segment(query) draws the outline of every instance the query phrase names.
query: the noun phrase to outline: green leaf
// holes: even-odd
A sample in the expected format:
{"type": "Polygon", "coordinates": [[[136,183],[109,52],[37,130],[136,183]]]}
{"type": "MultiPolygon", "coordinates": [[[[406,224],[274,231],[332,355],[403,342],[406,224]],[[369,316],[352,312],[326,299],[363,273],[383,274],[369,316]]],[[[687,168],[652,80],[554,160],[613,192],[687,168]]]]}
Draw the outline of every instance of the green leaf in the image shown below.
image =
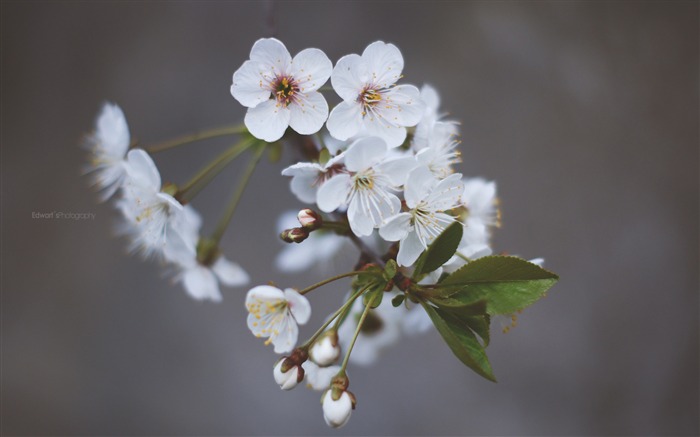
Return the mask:
{"type": "Polygon", "coordinates": [[[363,305],[370,305],[371,308],[377,308],[381,303],[385,288],[387,284],[379,283],[371,285],[367,292],[364,293],[363,298],[363,305]]]}
{"type": "Polygon", "coordinates": [[[490,256],[474,260],[459,269],[444,279],[436,290],[436,295],[447,295],[451,300],[460,301],[466,304],[484,299],[487,301],[487,313],[492,315],[499,314],[511,314],[525,308],[544,296],[545,292],[557,282],[559,276],[536,265],[516,257],[506,256],[490,256]],[[455,292],[453,286],[459,286],[455,292]]]}
{"type": "Polygon", "coordinates": [[[437,329],[452,351],[463,363],[483,377],[496,383],[496,379],[493,373],[484,349],[468,326],[455,316],[447,312],[423,302],[422,305],[430,317],[437,329]]]}
{"type": "Polygon", "coordinates": [[[390,281],[395,277],[398,270],[398,266],[395,260],[391,259],[389,259],[386,264],[384,270],[383,277],[388,281],[390,281]]]}
{"type": "Polygon", "coordinates": [[[485,299],[478,300],[465,303],[457,299],[453,299],[452,297],[442,298],[429,297],[428,300],[443,310],[445,310],[460,316],[471,316],[487,314],[487,300],[485,299]]]}
{"type": "Polygon", "coordinates": [[[413,276],[414,280],[419,279],[419,277],[431,272],[442,266],[446,262],[454,255],[462,238],[463,226],[460,222],[454,222],[449,226],[432,242],[424,253],[418,258],[413,276]]]}
{"type": "Polygon", "coordinates": [[[399,294],[394,297],[391,302],[393,307],[398,307],[403,303],[405,299],[405,295],[403,294],[399,294]]]}
{"type": "Polygon", "coordinates": [[[490,339],[490,317],[487,313],[483,315],[466,317],[461,318],[465,324],[475,332],[483,341],[485,347],[489,345],[490,339]]]}

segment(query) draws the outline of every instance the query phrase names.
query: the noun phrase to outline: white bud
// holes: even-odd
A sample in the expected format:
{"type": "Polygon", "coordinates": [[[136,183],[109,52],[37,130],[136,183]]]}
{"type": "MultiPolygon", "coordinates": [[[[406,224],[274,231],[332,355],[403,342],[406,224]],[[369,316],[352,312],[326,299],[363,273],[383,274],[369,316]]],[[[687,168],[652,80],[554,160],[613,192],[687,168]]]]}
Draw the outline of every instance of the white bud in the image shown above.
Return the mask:
{"type": "Polygon", "coordinates": [[[353,408],[351,396],[344,390],[338,400],[332,400],[332,390],[328,390],[324,396],[322,404],[324,419],[329,427],[338,428],[346,424],[350,417],[353,408]]]}
{"type": "Polygon", "coordinates": [[[322,219],[320,215],[316,212],[312,210],[307,208],[307,209],[300,210],[297,216],[299,222],[303,228],[312,231],[317,229],[322,226],[322,219]]]}
{"type": "Polygon", "coordinates": [[[337,343],[337,340],[334,342],[330,335],[326,335],[318,341],[314,343],[309,353],[310,358],[318,365],[322,367],[326,367],[336,362],[340,355],[340,348],[337,343]]]}
{"type": "Polygon", "coordinates": [[[274,378],[277,384],[284,390],[291,390],[298,384],[299,380],[299,366],[294,366],[286,372],[281,371],[286,358],[282,358],[275,366],[273,372],[274,378]]]}

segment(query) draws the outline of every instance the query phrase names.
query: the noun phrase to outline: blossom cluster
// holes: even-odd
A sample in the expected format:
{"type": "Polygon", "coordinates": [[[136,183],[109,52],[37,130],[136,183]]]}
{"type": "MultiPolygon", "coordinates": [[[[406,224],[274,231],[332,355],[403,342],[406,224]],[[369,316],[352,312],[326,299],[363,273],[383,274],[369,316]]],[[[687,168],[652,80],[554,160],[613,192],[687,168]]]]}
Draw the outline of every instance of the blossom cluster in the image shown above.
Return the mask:
{"type": "Polygon", "coordinates": [[[274,380],[285,391],[303,383],[322,392],[323,417],[331,428],[346,424],[358,400],[348,389],[347,364],[368,365],[376,361],[383,350],[403,336],[425,332],[434,324],[458,358],[483,377],[495,381],[483,349],[489,342],[490,315],[512,315],[541,297],[558,277],[517,257],[492,257],[491,234],[501,224],[495,182],[462,176],[455,168],[461,162],[459,124],[441,112],[439,94],[432,86],[398,83],[403,80],[404,58],[397,46],[377,40],[360,54],[345,55],[334,64],[320,49],[308,48],[293,57],[281,41],[270,37],[256,41],[247,60],[234,72],[230,93],[246,109],[243,125],[201,133],[149,148],[132,143],[124,114],[116,104],[105,104],[86,143],[91,155],[87,171],[102,200],[112,199],[121,217],[118,231],[128,239],[130,250],[163,263],[192,298],[221,301],[219,285],[244,286],[250,279],[242,267],[224,257],[219,244],[250,177],[265,150],[292,148],[304,158],[280,171],[290,182],[290,192],[305,206],[297,212],[285,212],[279,219],[280,238],[287,243],[274,261],[277,268],[288,273],[326,267],[339,255],[357,254],[355,269],[301,289],[280,287],[271,282],[250,288],[245,296],[248,329],[281,355],[272,369],[274,380]],[[164,183],[150,153],[212,137],[238,135],[241,139],[185,184],[164,183]],[[190,202],[230,161],[248,150],[254,155],[213,235],[201,236],[202,218],[190,202]],[[310,292],[344,278],[353,278],[342,303],[307,340],[299,344],[300,326],[309,322],[311,315],[310,292]],[[339,102],[330,110],[327,97],[339,102]],[[520,281],[517,290],[509,289],[514,280],[520,281]]]}

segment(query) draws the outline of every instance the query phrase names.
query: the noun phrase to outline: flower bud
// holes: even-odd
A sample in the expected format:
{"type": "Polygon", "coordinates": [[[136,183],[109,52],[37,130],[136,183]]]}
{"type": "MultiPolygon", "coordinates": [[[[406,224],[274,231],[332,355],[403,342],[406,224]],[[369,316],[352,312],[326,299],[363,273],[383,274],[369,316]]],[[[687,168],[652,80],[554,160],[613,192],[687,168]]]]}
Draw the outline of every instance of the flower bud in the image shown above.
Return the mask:
{"type": "Polygon", "coordinates": [[[322,226],[323,222],[321,217],[318,213],[311,209],[306,208],[299,211],[297,217],[299,222],[304,229],[311,231],[318,229],[322,226]]]}
{"type": "Polygon", "coordinates": [[[309,352],[310,357],[313,362],[322,367],[326,367],[336,362],[340,355],[340,348],[338,344],[338,337],[336,331],[328,331],[326,334],[314,343],[309,352]]]}
{"type": "Polygon", "coordinates": [[[292,390],[297,384],[303,380],[304,376],[304,369],[299,365],[292,364],[290,367],[287,362],[288,358],[285,357],[278,361],[273,370],[273,375],[276,382],[282,390],[292,390]]]}
{"type": "Polygon", "coordinates": [[[354,398],[348,391],[342,391],[337,400],[334,400],[332,394],[332,390],[327,390],[322,401],[322,407],[325,421],[330,427],[337,428],[341,427],[346,424],[350,417],[351,413],[354,408],[354,398]]]}
{"type": "Polygon", "coordinates": [[[309,231],[303,228],[291,228],[293,229],[288,229],[284,231],[280,234],[280,238],[284,241],[290,243],[299,243],[305,240],[309,235],[309,231]]]}

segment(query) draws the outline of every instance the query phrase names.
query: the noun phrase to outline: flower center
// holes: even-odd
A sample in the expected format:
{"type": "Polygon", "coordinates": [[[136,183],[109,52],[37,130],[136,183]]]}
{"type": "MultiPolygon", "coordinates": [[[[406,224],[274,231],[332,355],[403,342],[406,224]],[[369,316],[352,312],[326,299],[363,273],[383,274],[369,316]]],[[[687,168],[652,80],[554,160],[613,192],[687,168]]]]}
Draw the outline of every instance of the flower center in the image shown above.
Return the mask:
{"type": "Polygon", "coordinates": [[[277,76],[272,84],[272,89],[275,94],[275,97],[278,103],[283,105],[286,107],[296,99],[296,95],[299,91],[299,87],[293,77],[281,76],[277,76]]]}
{"type": "Polygon", "coordinates": [[[362,174],[358,174],[354,176],[355,188],[358,190],[372,190],[374,186],[374,178],[372,174],[364,173],[362,174]]]}
{"type": "Polygon", "coordinates": [[[358,95],[358,102],[362,103],[363,109],[362,116],[366,115],[367,111],[371,109],[382,101],[382,96],[380,91],[372,88],[366,88],[358,95]]]}

